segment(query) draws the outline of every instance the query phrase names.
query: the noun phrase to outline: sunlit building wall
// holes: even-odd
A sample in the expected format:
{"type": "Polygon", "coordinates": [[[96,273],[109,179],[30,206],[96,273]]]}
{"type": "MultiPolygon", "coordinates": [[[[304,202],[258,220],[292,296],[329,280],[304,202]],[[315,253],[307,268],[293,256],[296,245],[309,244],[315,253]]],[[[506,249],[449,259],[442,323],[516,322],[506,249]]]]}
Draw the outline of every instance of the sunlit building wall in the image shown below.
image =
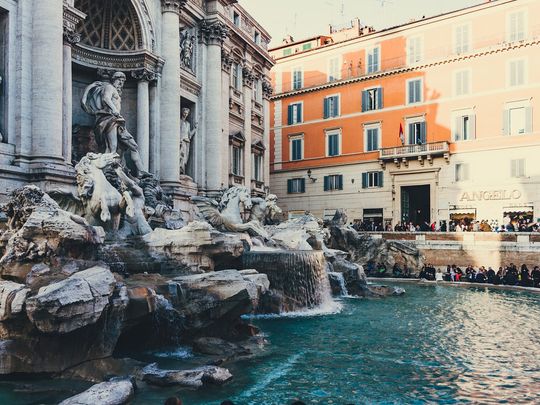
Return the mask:
{"type": "Polygon", "coordinates": [[[499,0],[377,31],[354,20],[350,27],[303,41],[288,40],[270,51],[276,62],[272,72],[274,91],[271,108],[271,189],[280,197],[280,204],[290,216],[308,211],[318,216],[332,216],[336,209],[344,209],[350,220],[365,219],[381,223],[446,221],[465,218],[500,223],[506,213],[529,216],[532,220],[540,217],[540,167],[537,162],[540,151],[540,71],[534,67],[540,66],[540,22],[533,17],[540,14],[540,0],[499,0]]]}

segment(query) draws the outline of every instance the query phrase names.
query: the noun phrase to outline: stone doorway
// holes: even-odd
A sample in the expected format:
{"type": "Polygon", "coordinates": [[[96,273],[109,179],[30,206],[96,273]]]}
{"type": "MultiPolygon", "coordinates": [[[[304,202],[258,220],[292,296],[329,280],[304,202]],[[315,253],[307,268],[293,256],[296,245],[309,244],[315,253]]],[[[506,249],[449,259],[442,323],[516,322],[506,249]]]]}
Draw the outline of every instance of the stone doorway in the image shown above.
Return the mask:
{"type": "Polygon", "coordinates": [[[429,224],[430,222],[430,185],[420,185],[416,186],[401,186],[401,205],[402,221],[407,223],[411,222],[415,225],[421,225],[425,222],[429,224]]]}

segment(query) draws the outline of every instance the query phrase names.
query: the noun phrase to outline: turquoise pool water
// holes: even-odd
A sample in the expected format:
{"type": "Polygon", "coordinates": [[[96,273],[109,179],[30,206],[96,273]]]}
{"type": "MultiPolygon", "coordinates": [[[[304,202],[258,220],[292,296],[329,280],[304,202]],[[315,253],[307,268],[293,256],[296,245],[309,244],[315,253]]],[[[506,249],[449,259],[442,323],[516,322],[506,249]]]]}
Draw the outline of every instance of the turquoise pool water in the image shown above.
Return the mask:
{"type": "MultiPolygon", "coordinates": [[[[134,404],[161,404],[168,395],[179,395],[186,404],[219,404],[222,399],[231,399],[237,404],[287,404],[297,397],[308,404],[423,403],[540,403],[540,302],[537,295],[496,290],[455,288],[440,286],[403,285],[407,291],[405,296],[380,300],[342,299],[342,311],[333,315],[268,319],[254,319],[255,323],[266,333],[271,345],[265,355],[229,366],[236,379],[224,387],[212,387],[203,391],[187,391],[144,387],[137,394],[134,404]]],[[[155,360],[163,367],[181,367],[200,360],[180,351],[167,357],[143,356],[145,360],[155,360]]],[[[6,402],[1,399],[10,388],[0,384],[0,403],[26,403],[22,394],[18,396],[19,401],[6,402]]],[[[42,403],[34,394],[32,403],[42,403]]]]}

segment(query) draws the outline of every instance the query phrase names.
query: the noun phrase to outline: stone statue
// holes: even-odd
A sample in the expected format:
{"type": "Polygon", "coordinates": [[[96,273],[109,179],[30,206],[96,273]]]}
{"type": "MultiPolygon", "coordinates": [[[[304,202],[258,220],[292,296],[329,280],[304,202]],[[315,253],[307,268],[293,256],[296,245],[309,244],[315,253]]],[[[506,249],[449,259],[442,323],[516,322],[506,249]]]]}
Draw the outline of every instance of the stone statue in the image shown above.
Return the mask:
{"type": "Polygon", "coordinates": [[[148,176],[144,176],[140,181],[140,185],[143,190],[146,205],[145,209],[150,218],[149,221],[157,224],[157,226],[163,226],[167,229],[179,229],[186,225],[181,214],[174,206],[172,198],[165,193],[162,188],[157,177],[150,175],[148,176]]]}
{"type": "Polygon", "coordinates": [[[119,231],[119,237],[125,237],[135,235],[144,235],[150,233],[152,229],[146,220],[145,213],[145,199],[143,190],[134,180],[127,176],[123,169],[121,167],[117,167],[115,171],[121,183],[121,187],[123,190],[123,200],[120,207],[125,210],[125,214],[123,224],[119,231]]]}
{"type": "Polygon", "coordinates": [[[242,216],[246,211],[250,211],[253,205],[248,188],[244,186],[233,186],[224,193],[219,204],[214,200],[205,197],[195,196],[190,198],[195,202],[207,222],[217,228],[221,228],[233,232],[247,232],[253,236],[260,236],[268,239],[268,235],[258,219],[250,219],[249,222],[244,223],[242,216]]]}
{"type": "Polygon", "coordinates": [[[185,175],[185,170],[189,159],[190,151],[190,144],[192,138],[196,132],[197,127],[197,123],[195,122],[192,129],[190,124],[187,119],[190,113],[190,108],[183,108],[181,114],[180,137],[180,173],[185,175]]]}
{"type": "Polygon", "coordinates": [[[186,31],[182,36],[180,45],[181,49],[180,58],[183,66],[188,69],[193,70],[193,65],[192,67],[193,59],[194,42],[195,38],[190,32],[186,31]]]}
{"type": "Polygon", "coordinates": [[[252,198],[253,207],[251,211],[250,220],[255,220],[259,221],[263,225],[272,225],[278,223],[278,215],[282,214],[282,211],[277,204],[278,199],[275,194],[269,194],[265,199],[258,197],[252,198]]]}
{"type": "Polygon", "coordinates": [[[143,167],[137,144],[131,134],[127,131],[125,121],[121,114],[121,96],[126,77],[124,73],[120,72],[116,72],[111,77],[111,83],[98,81],[94,82],[85,89],[81,102],[82,107],[87,113],[95,116],[94,132],[96,141],[102,153],[119,153],[122,158],[124,152],[128,152],[130,157],[139,177],[146,173],[143,167]]]}

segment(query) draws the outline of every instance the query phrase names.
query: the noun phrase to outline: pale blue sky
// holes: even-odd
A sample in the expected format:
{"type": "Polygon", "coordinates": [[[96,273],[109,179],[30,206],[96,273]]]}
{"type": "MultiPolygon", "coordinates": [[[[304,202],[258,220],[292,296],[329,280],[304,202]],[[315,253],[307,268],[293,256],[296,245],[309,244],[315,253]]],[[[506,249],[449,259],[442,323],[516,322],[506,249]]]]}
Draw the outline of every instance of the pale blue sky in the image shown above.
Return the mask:
{"type": "Polygon", "coordinates": [[[362,24],[373,26],[377,29],[381,29],[405,23],[412,19],[431,16],[485,2],[485,0],[239,0],[239,3],[272,35],[272,45],[279,45],[286,34],[290,34],[297,40],[321,34],[328,34],[328,24],[340,25],[349,23],[352,18],[359,17],[362,24]]]}

